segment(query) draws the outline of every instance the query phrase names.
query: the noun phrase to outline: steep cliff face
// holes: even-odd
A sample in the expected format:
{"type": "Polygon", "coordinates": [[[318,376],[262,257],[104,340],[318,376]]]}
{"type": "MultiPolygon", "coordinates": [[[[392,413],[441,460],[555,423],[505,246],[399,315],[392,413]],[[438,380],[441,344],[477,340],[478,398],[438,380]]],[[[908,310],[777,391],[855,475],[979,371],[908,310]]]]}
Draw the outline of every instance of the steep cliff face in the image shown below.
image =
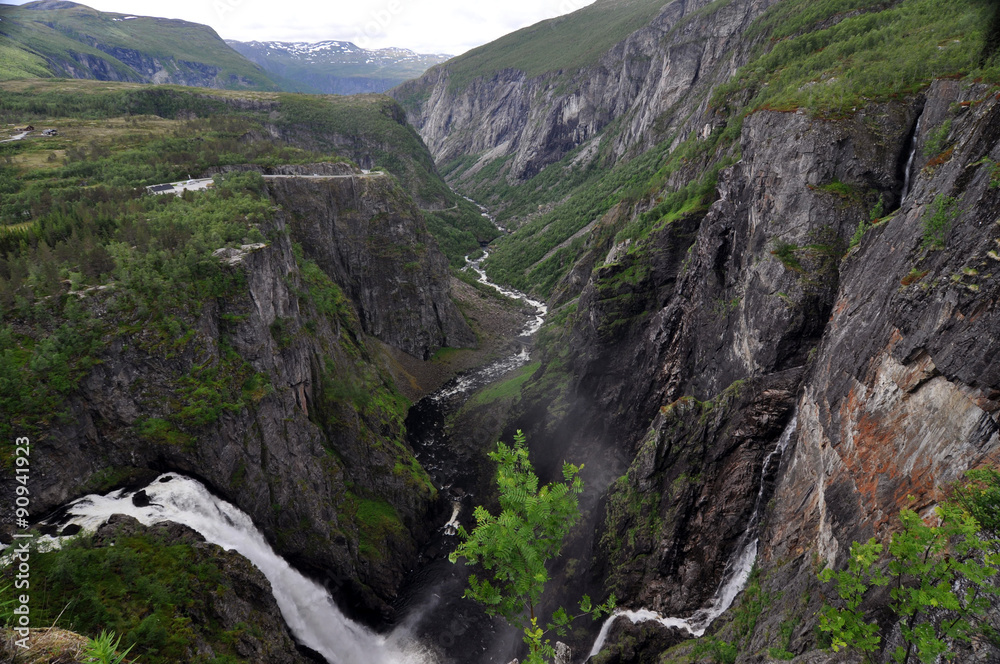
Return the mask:
{"type": "Polygon", "coordinates": [[[654,230],[641,241],[610,245],[575,304],[572,343],[581,349],[561,366],[549,360],[545,372],[573,376],[575,393],[585,399],[565,420],[549,415],[544,426],[568,441],[598,426],[606,432],[604,444],[632,459],[630,471],[611,487],[600,566],[629,602],[681,615],[699,608],[712,596],[751,516],[764,462],[789,419],[805,368],[826,327],[837,293],[842,257],[858,224],[883,198],[891,207],[902,185],[895,166],[905,149],[915,110],[902,107],[880,107],[849,121],[825,122],[792,113],[763,112],[747,118],[741,142],[743,160],[719,174],[718,199],[706,213],[685,216],[654,230]]]}
{"type": "Polygon", "coordinates": [[[305,255],[316,262],[345,292],[354,304],[365,332],[420,359],[429,359],[435,350],[446,346],[459,348],[475,346],[476,338],[451,299],[447,260],[441,254],[423,224],[417,207],[390,177],[379,174],[368,176],[355,172],[337,179],[314,181],[304,178],[275,179],[270,182],[269,189],[276,202],[289,212],[292,238],[301,245],[305,255]]]}
{"type": "MultiPolygon", "coordinates": [[[[406,445],[403,425],[407,404],[389,378],[390,359],[382,343],[425,356],[444,343],[461,344],[473,337],[449,298],[444,262],[405,195],[387,179],[372,177],[370,182],[358,178],[275,182],[270,194],[284,206],[262,230],[268,241],[215,252],[242,287],[225,298],[206,298],[185,320],[191,331],[181,339],[163,339],[155,330],[129,329],[111,334],[72,399],[65,417],[34,438],[33,509],[39,514],[81,494],[160,470],[174,470],[204,479],[208,486],[249,513],[281,553],[329,582],[346,607],[365,615],[387,615],[398,584],[415,559],[418,545],[431,531],[435,490],[406,445]]],[[[82,303],[100,316],[107,310],[114,288],[85,295],[82,303]]]]}
{"type": "MultiPolygon", "coordinates": [[[[494,65],[498,70],[469,81],[455,81],[453,70],[462,70],[462,60],[435,67],[420,79],[404,84],[392,92],[407,107],[408,117],[440,164],[473,155],[479,160],[466,173],[471,176],[491,161],[509,162],[507,177],[513,180],[528,179],[581,145],[590,144],[582,159],[591,160],[599,147],[607,164],[615,162],[631,149],[645,149],[667,135],[703,128],[687,115],[694,109],[705,110],[705,94],[714,82],[729,77],[745,60],[752,43],[742,38],[745,28],[775,0],[736,0],[711,13],[703,10],[714,4],[711,0],[675,0],[664,5],[652,21],[624,38],[592,64],[531,75],[520,69],[494,65]]],[[[541,29],[537,40],[542,41],[548,36],[541,29]]],[[[451,176],[461,182],[462,171],[451,176]]]]}
{"type": "MultiPolygon", "coordinates": [[[[720,175],[717,200],[702,219],[679,272],[661,267],[679,259],[676,241],[688,232],[682,218],[652,235],[633,260],[624,246],[614,248],[583,290],[575,317],[575,334],[585,352],[575,354],[568,371],[549,361],[549,371],[579,376],[579,394],[591,395],[592,419],[566,432],[567,422],[549,413],[545,425],[568,439],[586,432],[602,418],[619,445],[635,445],[630,470],[610,488],[597,568],[631,605],[687,616],[712,598],[738,541],[749,526],[755,496],[770,489],[762,465],[797,406],[797,426],[781,469],[758,564],[774,596],[794,587],[772,608],[744,652],[762,652],[781,623],[795,617],[807,625],[815,620],[816,604],[796,605],[802,593],[813,599],[822,595],[815,578],[815,555],[833,565],[842,565],[850,542],[888,536],[902,507],[928,509],[970,467],[998,464],[998,365],[990,350],[997,343],[998,194],[992,183],[999,149],[998,101],[983,87],[965,88],[947,80],[907,103],[870,108],[846,120],[811,119],[801,114],[761,112],[747,118],[741,139],[742,160],[720,175]],[[873,209],[894,210],[881,218],[848,250],[852,233],[873,209]],[[905,166],[912,149],[912,185],[903,199],[905,166]],[[654,422],[645,438],[629,437],[654,422]],[[919,115],[921,131],[909,138],[919,115]]],[[[796,652],[816,647],[805,627],[795,637],[796,652]]]]}
{"type": "MultiPolygon", "coordinates": [[[[536,466],[551,474],[563,458],[587,462],[587,487],[607,500],[582,530],[597,528],[594,547],[573,554],[585,561],[559,578],[619,591],[625,605],[684,616],[709,603],[744,533],[763,524],[757,592],[788,593],[737,639],[743,661],[760,661],[776,635],[795,619],[794,654],[815,649],[815,611],[823,594],[815,576],[818,560],[841,566],[851,541],[889,535],[901,507],[930,508],[968,467],[997,463],[997,369],[992,355],[998,247],[995,89],[983,83],[996,73],[933,81],[933,77],[976,72],[995,56],[997,13],[978,3],[966,3],[952,21],[921,3],[734,2],[670,2],[592,61],[559,67],[529,60],[546,48],[556,64],[561,25],[579,27],[603,5],[528,30],[440,67],[394,91],[454,186],[497,203],[518,229],[499,243],[486,266],[496,277],[549,296],[553,317],[537,339],[543,366],[527,382],[512,422],[528,431],[536,466]],[[889,81],[878,68],[888,55],[909,58],[914,72],[889,81]],[[792,420],[780,472],[765,461],[792,420]]],[[[626,661],[645,661],[634,630],[617,630],[626,661]]]]}
{"type": "Polygon", "coordinates": [[[852,542],[883,537],[898,524],[894,518],[903,506],[923,512],[941,500],[945,486],[959,479],[965,469],[1000,462],[1000,366],[993,351],[997,342],[998,259],[1000,197],[993,183],[1000,145],[998,101],[979,87],[965,88],[947,81],[935,84],[928,93],[917,144],[918,154],[936,132],[945,139],[940,152],[916,158],[913,190],[897,213],[865,235],[857,251],[845,259],[838,298],[799,403],[798,443],[782,474],[768,538],[767,561],[793,560],[807,573],[806,551],[813,551],[831,564],[841,564],[852,542]]]}

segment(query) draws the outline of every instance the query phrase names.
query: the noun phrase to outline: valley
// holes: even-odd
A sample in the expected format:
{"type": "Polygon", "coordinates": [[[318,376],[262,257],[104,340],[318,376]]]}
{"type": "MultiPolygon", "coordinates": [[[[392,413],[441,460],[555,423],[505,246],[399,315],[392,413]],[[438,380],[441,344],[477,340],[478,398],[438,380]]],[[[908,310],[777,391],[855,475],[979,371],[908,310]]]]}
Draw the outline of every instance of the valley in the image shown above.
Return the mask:
{"type": "MultiPolygon", "coordinates": [[[[280,93],[275,79],[213,79],[44,79],[28,65],[0,82],[0,126],[39,128],[0,146],[0,499],[16,504],[18,438],[30,438],[32,537],[71,536],[58,551],[35,554],[43,590],[32,594],[33,625],[54,623],[90,638],[113,628],[144,662],[295,662],[461,664],[557,661],[561,664],[709,664],[1000,661],[1000,523],[1000,319],[1000,9],[985,0],[602,0],[444,61],[422,63],[385,96],[280,93]],[[560,609],[615,599],[612,615],[542,628],[553,654],[528,649],[519,631],[462,594],[489,567],[451,563],[448,555],[489,512],[529,494],[497,483],[496,442],[513,440],[522,431],[540,484],[564,480],[566,462],[580,466],[575,523],[547,566],[544,593],[524,610],[543,624],[560,609]]],[[[64,12],[104,22],[80,7],[30,3],[16,14],[64,12]]],[[[31,532],[1,517],[0,543],[31,532]]]]}

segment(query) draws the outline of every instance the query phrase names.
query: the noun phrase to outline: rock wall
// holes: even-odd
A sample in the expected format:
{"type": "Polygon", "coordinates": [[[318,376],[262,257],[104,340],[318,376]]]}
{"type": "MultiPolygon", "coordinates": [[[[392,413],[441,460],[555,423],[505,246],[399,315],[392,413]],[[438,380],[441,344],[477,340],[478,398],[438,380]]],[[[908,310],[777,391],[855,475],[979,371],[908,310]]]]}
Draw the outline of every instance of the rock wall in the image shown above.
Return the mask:
{"type": "Polygon", "coordinates": [[[578,146],[591,141],[604,147],[615,160],[630,150],[646,148],[673,132],[702,128],[698,119],[705,108],[705,92],[718,80],[725,80],[743,63],[753,43],[743,39],[743,30],[775,0],[737,0],[712,13],[701,12],[712,0],[674,0],[665,4],[657,19],[631,35],[602,56],[597,64],[572,72],[560,71],[533,77],[511,68],[473,81],[461,89],[452,85],[447,64],[433,68],[421,78],[403,85],[391,92],[398,100],[423,99],[408,108],[408,119],[419,132],[439,164],[467,155],[481,157],[480,165],[511,156],[510,178],[525,181],[578,146]],[[601,133],[616,120],[620,124],[610,136],[601,133]],[[694,109],[700,111],[692,120],[686,116],[694,109]]]}
{"type": "Polygon", "coordinates": [[[365,332],[420,359],[429,359],[433,352],[444,346],[459,348],[475,346],[476,338],[449,297],[450,283],[447,261],[426,229],[416,206],[389,176],[367,176],[357,173],[346,177],[317,181],[304,178],[275,179],[269,182],[270,195],[289,212],[292,238],[350,297],[356,308],[365,332]]]}
{"type": "Polygon", "coordinates": [[[711,599],[761,488],[762,465],[795,408],[798,412],[796,431],[777,478],[758,564],[775,597],[792,587],[765,615],[741,661],[756,661],[751,652],[765,652],[783,619],[797,615],[803,625],[795,639],[796,652],[814,648],[815,605],[798,606],[801,592],[815,600],[823,595],[815,578],[817,559],[840,566],[852,541],[889,537],[901,507],[929,510],[968,467],[1000,464],[1000,364],[992,350],[1000,341],[995,303],[1000,291],[1000,190],[991,185],[1000,155],[1000,103],[984,89],[939,80],[923,96],[832,121],[764,110],[747,118],[741,139],[742,161],[721,173],[716,201],[706,215],[668,224],[640,248],[614,247],[582,291],[572,333],[579,346],[566,371],[549,357],[544,370],[580,377],[573,388],[590,406],[563,419],[549,412],[542,425],[565,441],[590,435],[597,422],[631,462],[628,472],[611,486],[594,570],[619,590],[626,606],[652,608],[666,615],[688,615],[711,599]],[[851,237],[881,201],[882,216],[852,248],[851,237]],[[903,169],[914,149],[913,188],[903,199],[903,169]],[[924,154],[929,136],[945,126],[935,154],[924,154]],[[919,115],[920,132],[910,139],[919,115]]]}

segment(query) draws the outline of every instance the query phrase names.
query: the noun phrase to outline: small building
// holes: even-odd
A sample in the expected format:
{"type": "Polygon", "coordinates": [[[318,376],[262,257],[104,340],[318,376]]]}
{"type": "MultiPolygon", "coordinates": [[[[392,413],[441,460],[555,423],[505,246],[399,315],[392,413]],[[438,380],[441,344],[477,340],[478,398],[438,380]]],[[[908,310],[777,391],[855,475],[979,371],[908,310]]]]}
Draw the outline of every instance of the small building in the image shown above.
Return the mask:
{"type": "Polygon", "coordinates": [[[48,129],[45,129],[40,133],[44,136],[55,136],[59,133],[56,129],[52,128],[48,129]]]}
{"type": "Polygon", "coordinates": [[[14,132],[15,131],[20,132],[28,132],[33,131],[36,129],[31,125],[27,125],[27,126],[20,128],[15,128],[14,132]]]}
{"type": "Polygon", "coordinates": [[[157,185],[153,185],[146,188],[151,193],[157,194],[169,192],[174,190],[174,184],[161,184],[157,185]]]}

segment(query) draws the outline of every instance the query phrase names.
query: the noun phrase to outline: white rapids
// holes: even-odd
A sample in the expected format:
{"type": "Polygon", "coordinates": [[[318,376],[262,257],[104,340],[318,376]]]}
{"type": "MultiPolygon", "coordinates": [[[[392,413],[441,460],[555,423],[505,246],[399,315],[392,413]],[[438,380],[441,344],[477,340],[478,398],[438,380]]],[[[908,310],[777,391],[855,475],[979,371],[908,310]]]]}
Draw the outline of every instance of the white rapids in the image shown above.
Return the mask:
{"type": "Polygon", "coordinates": [[[683,629],[696,638],[702,636],[713,621],[729,609],[736,597],[745,587],[756,560],[759,542],[756,531],[762,515],[765,479],[768,470],[785,452],[797,428],[797,415],[795,413],[783,432],[775,448],[765,459],[761,473],[761,485],[744,539],[746,543],[737,549],[737,553],[728,565],[721,584],[709,605],[700,609],[687,618],[665,617],[656,612],[645,609],[616,611],[606,619],[588,657],[592,657],[600,652],[615,620],[620,617],[628,618],[633,623],[656,621],[666,627],[683,629]]]}
{"type": "Polygon", "coordinates": [[[213,495],[198,481],[173,473],[166,473],[144,489],[152,502],[147,508],[133,505],[132,494],[119,489],[105,496],[89,495],[70,504],[67,509],[71,522],[92,533],[114,514],[130,515],[146,525],[167,522],[175,522],[193,528],[209,542],[239,553],[252,562],[268,579],[281,612],[292,633],[301,643],[318,652],[331,664],[433,664],[436,660],[401,629],[383,637],[347,618],[338,608],[325,588],[297,571],[274,551],[246,513],[213,495]]]}
{"type": "Polygon", "coordinates": [[[529,340],[542,326],[548,313],[548,308],[545,303],[531,298],[522,292],[507,288],[490,281],[482,267],[482,263],[489,255],[487,251],[482,256],[472,261],[466,256],[467,265],[462,269],[471,269],[479,276],[478,281],[493,288],[506,297],[522,300],[535,309],[535,315],[526,323],[519,336],[523,341],[518,352],[478,369],[462,374],[433,395],[433,399],[438,401],[469,392],[491,383],[505,374],[529,363],[530,357],[529,340]]]}

